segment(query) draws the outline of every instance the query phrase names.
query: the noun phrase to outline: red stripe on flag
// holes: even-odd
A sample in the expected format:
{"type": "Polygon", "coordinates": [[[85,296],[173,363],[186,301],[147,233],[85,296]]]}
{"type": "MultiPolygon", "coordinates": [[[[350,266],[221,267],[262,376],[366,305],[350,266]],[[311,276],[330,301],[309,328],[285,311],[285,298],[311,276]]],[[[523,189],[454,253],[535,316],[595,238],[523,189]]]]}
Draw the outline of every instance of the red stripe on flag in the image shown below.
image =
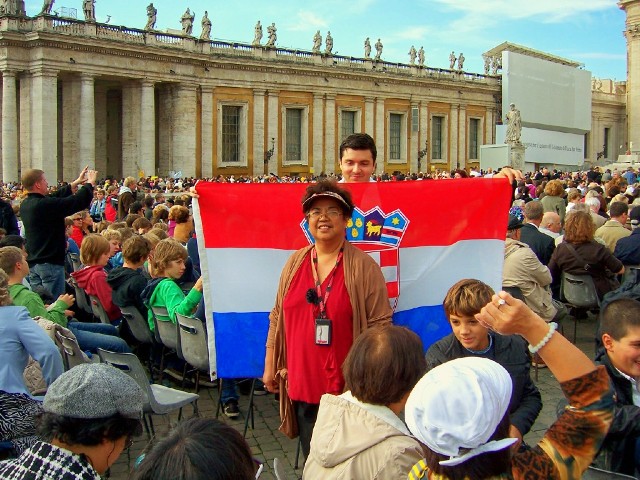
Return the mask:
{"type": "Polygon", "coordinates": [[[387,282],[386,285],[388,294],[388,298],[392,299],[393,298],[397,298],[399,295],[399,291],[398,284],[399,282],[395,281],[397,282],[387,282]]]}
{"type": "MultiPolygon", "coordinates": [[[[351,191],[355,203],[364,213],[378,205],[386,215],[399,208],[410,222],[401,243],[401,247],[438,246],[448,246],[462,240],[485,239],[504,239],[505,235],[511,187],[506,179],[479,179],[367,183],[359,184],[340,184],[351,191]],[[462,202],[451,202],[451,191],[473,192],[462,202]]],[[[308,244],[299,224],[303,217],[301,202],[307,184],[233,184],[202,182],[197,185],[206,248],[266,248],[295,250],[308,244]]]]}

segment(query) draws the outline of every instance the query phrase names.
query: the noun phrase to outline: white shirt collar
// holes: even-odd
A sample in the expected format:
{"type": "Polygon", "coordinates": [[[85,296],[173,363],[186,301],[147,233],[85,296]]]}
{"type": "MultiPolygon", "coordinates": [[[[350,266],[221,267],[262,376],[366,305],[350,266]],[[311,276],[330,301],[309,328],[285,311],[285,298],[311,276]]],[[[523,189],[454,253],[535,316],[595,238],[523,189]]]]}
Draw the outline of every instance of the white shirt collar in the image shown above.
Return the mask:
{"type": "Polygon", "coordinates": [[[350,391],[348,391],[338,396],[341,398],[357,405],[391,426],[408,436],[412,436],[405,425],[396,415],[392,410],[385,406],[381,405],[375,405],[362,402],[352,395],[350,391]]]}

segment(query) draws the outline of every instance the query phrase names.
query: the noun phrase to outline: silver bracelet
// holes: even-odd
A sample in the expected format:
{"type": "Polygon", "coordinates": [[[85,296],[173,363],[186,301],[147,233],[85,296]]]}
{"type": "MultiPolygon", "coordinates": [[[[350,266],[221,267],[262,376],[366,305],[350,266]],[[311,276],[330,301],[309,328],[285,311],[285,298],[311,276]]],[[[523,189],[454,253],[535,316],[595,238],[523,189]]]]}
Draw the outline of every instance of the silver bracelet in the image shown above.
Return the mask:
{"type": "Polygon", "coordinates": [[[537,345],[533,346],[529,345],[528,348],[531,354],[535,354],[547,344],[558,327],[558,324],[552,321],[549,325],[549,329],[547,333],[541,341],[537,345]]]}

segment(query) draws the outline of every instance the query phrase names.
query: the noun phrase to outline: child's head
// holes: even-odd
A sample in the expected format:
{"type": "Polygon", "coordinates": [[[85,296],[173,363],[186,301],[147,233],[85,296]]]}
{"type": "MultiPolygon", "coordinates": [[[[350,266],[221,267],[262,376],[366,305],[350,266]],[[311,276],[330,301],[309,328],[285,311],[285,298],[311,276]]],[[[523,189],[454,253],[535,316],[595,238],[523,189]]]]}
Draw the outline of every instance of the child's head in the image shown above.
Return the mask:
{"type": "Polygon", "coordinates": [[[101,265],[102,266],[106,265],[110,257],[111,245],[107,239],[101,235],[95,234],[91,234],[84,237],[80,250],[80,258],[82,263],[87,266],[101,265]]]}
{"type": "Polygon", "coordinates": [[[122,241],[122,236],[120,231],[116,230],[106,229],[101,232],[101,235],[109,241],[110,247],[110,256],[115,255],[120,250],[122,241]]]}
{"type": "Polygon", "coordinates": [[[152,249],[151,243],[144,237],[140,235],[134,235],[122,244],[122,254],[125,262],[129,264],[139,264],[146,261],[152,249]]]}
{"type": "Polygon", "coordinates": [[[489,286],[479,280],[471,279],[464,279],[453,285],[446,294],[443,304],[446,316],[450,323],[454,335],[463,347],[469,350],[478,351],[488,348],[490,344],[488,329],[482,325],[475,319],[475,315],[490,301],[494,292],[489,286]]]}
{"type": "Polygon", "coordinates": [[[132,227],[135,233],[141,234],[146,233],[150,230],[151,230],[152,226],[151,222],[146,218],[144,217],[140,217],[133,222],[132,227]]]}
{"type": "Polygon", "coordinates": [[[158,243],[154,250],[153,261],[153,266],[157,276],[164,276],[176,279],[181,277],[185,269],[185,261],[188,255],[185,247],[175,240],[171,238],[167,238],[158,243]]]}
{"type": "Polygon", "coordinates": [[[28,264],[26,262],[26,256],[22,250],[14,246],[6,246],[0,248],[0,268],[9,276],[13,276],[16,271],[17,264],[20,264],[25,273],[22,277],[26,276],[29,272],[28,264]]]}
{"type": "Polygon", "coordinates": [[[640,302],[630,298],[620,298],[609,303],[602,312],[600,329],[602,333],[602,341],[610,360],[614,367],[627,375],[634,377],[640,376],[640,302]]]}

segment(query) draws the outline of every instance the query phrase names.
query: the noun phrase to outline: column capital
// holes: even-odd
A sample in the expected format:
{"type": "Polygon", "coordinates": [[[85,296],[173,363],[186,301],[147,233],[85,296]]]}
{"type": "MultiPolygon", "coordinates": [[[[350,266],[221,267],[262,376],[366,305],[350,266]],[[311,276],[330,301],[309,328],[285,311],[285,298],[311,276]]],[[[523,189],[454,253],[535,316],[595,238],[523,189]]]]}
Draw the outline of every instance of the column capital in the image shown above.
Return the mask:
{"type": "Polygon", "coordinates": [[[37,77],[57,77],[59,72],[58,70],[45,68],[37,68],[39,69],[31,70],[31,72],[30,72],[32,76],[37,77]]]}
{"type": "Polygon", "coordinates": [[[17,77],[18,73],[18,70],[8,68],[10,69],[4,69],[0,72],[2,72],[2,77],[17,77]]]}
{"type": "Polygon", "coordinates": [[[277,90],[266,90],[266,94],[270,97],[272,97],[277,98],[279,95],[279,91],[277,90]]]}
{"type": "Polygon", "coordinates": [[[313,95],[314,100],[323,100],[324,98],[324,94],[322,93],[314,92],[313,95]]]}
{"type": "Polygon", "coordinates": [[[87,81],[89,80],[93,81],[96,77],[97,75],[95,74],[83,72],[81,72],[79,76],[81,80],[87,81]]]}
{"type": "Polygon", "coordinates": [[[325,97],[327,101],[335,101],[336,97],[336,95],[334,94],[325,94],[325,97]]]}
{"type": "Polygon", "coordinates": [[[140,85],[143,87],[155,87],[156,82],[152,80],[145,78],[140,80],[140,85]]]}
{"type": "Polygon", "coordinates": [[[254,88],[253,91],[254,96],[258,95],[263,96],[265,96],[267,92],[267,90],[266,89],[254,88]]]}

